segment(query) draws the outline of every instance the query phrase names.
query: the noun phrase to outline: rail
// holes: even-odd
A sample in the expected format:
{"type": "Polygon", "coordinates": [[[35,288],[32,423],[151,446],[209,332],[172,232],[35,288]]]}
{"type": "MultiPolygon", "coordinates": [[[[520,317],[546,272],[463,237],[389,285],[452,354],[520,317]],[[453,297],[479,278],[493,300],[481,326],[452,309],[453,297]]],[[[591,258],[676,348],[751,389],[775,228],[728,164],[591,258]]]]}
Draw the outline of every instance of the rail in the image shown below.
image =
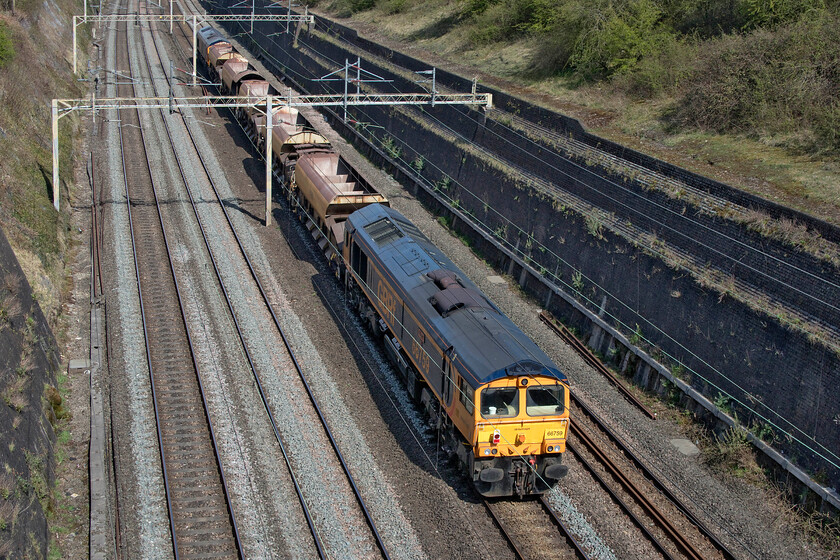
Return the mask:
{"type": "MultiPolygon", "coordinates": [[[[240,239],[233,224],[223,200],[209,171],[205,160],[191,132],[188,120],[181,114],[182,121],[198,156],[206,176],[243,258],[279,333],[298,375],[321,422],[323,428],[339,461],[353,491],[356,499],[376,541],[378,547],[384,558],[389,559],[390,555],[360,492],[353,476],[341,452],[318,403],[283,328],[240,239]]],[[[293,479],[294,474],[280,436],[278,428],[263,388],[263,384],[253,364],[238,321],[228,297],[228,305],[253,372],[263,404],[268,414],[277,439],[293,479]]],[[[297,491],[321,558],[328,558],[313,522],[297,481],[292,480],[297,491]]],[[[215,272],[227,298],[227,294],[220,274],[213,259],[215,272]]],[[[191,194],[189,196],[198,220],[197,209],[191,194]]],[[[209,252],[209,242],[202,226],[202,232],[209,252]]]]}
{"type": "MultiPolygon", "coordinates": [[[[123,126],[119,127],[120,145],[132,247],[139,300],[161,463],[174,556],[178,559],[183,552],[190,554],[233,555],[242,559],[244,555],[210,416],[175,270],[139,113],[135,127],[140,141],[132,144],[143,148],[149,192],[153,196],[159,229],[147,222],[134,223],[130,184],[126,161],[123,126]],[[174,332],[166,329],[171,320],[172,305],[161,305],[164,296],[176,300],[182,322],[174,332]],[[165,296],[158,292],[149,314],[144,296],[143,284],[150,284],[152,288],[169,291],[165,296]],[[148,267],[163,266],[164,262],[151,256],[157,254],[165,257],[172,283],[156,282],[164,273],[148,267]],[[193,376],[174,370],[184,366],[185,349],[193,369],[193,376]],[[202,460],[215,462],[215,471],[202,470],[202,460]],[[180,433],[186,424],[190,427],[190,438],[180,433]],[[209,437],[193,437],[203,431],[205,426],[209,437]],[[139,243],[135,232],[138,228],[143,234],[139,243]],[[180,463],[184,468],[174,469],[172,463],[180,463]],[[201,524],[195,522],[196,517],[206,518],[201,524]],[[137,253],[145,255],[142,264],[137,253]],[[199,411],[196,397],[200,398],[201,406],[199,411]],[[211,448],[209,458],[206,446],[211,448]],[[221,493],[222,504],[217,503],[221,493]],[[141,243],[143,250],[138,252],[141,243]]],[[[126,57],[130,68],[130,45],[126,31],[126,57]]]]}

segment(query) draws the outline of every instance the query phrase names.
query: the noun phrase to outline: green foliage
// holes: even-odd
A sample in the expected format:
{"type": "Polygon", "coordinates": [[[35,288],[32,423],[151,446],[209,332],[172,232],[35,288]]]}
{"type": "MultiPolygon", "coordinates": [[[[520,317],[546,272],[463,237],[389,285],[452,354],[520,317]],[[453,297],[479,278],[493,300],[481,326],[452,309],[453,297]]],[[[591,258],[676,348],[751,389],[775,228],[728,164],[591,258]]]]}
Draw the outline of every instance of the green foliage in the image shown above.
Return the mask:
{"type": "Polygon", "coordinates": [[[368,10],[374,7],[375,3],[375,0],[349,0],[349,4],[351,9],[354,13],[357,12],[368,10]]]}
{"type": "Polygon", "coordinates": [[[407,6],[408,0],[385,0],[378,3],[385,13],[389,15],[397,14],[403,12],[407,6]]]}
{"type": "Polygon", "coordinates": [[[763,472],[756,461],[754,448],[750,443],[746,432],[738,427],[733,427],[714,439],[704,450],[704,457],[707,463],[717,470],[753,483],[758,483],[764,479],[763,472]]]}
{"type": "Polygon", "coordinates": [[[396,141],[392,136],[388,135],[383,138],[381,142],[382,147],[386,152],[390,158],[395,159],[399,159],[402,153],[402,148],[398,145],[396,141]]]}
{"type": "Polygon", "coordinates": [[[439,192],[443,191],[447,192],[452,184],[452,180],[450,176],[445,176],[435,184],[435,190],[439,192]]]}
{"type": "Polygon", "coordinates": [[[585,285],[584,284],[582,273],[580,271],[576,271],[572,277],[572,287],[578,292],[582,292],[585,285]]]}
{"type": "Polygon", "coordinates": [[[598,239],[603,239],[603,226],[600,220],[597,216],[593,215],[587,215],[585,218],[587,232],[598,239]]]}
{"type": "Polygon", "coordinates": [[[639,60],[632,72],[626,72],[615,78],[614,82],[617,87],[636,97],[649,98],[672,92],[677,91],[681,84],[690,78],[695,70],[698,50],[697,43],[674,35],[663,35],[655,50],[639,60]]]}
{"type": "Polygon", "coordinates": [[[511,0],[504,2],[489,0],[473,0],[468,3],[466,13],[473,16],[475,24],[470,33],[471,40],[477,43],[484,43],[501,40],[506,40],[528,34],[548,32],[553,27],[557,17],[557,3],[550,0],[511,0]]]}
{"type": "Polygon", "coordinates": [[[836,101],[824,107],[821,111],[817,111],[820,118],[815,118],[813,122],[813,130],[815,137],[815,143],[817,147],[826,147],[832,150],[840,149],[840,101],[836,101]]]}
{"type": "Polygon", "coordinates": [[[637,346],[641,342],[645,339],[644,338],[640,325],[636,323],[636,328],[630,338],[630,343],[637,346]]]}
{"type": "Polygon", "coordinates": [[[15,58],[15,50],[13,41],[10,32],[6,23],[0,20],[0,70],[15,58]]]}
{"type": "Polygon", "coordinates": [[[753,28],[762,27],[774,27],[779,25],[796,21],[801,15],[810,10],[825,8],[825,2],[821,0],[742,0],[744,13],[746,17],[745,27],[753,28]]]}
{"type": "Polygon", "coordinates": [[[840,150],[840,75],[836,61],[840,59],[840,18],[837,0],[587,0],[467,0],[460,15],[469,22],[468,35],[475,44],[515,41],[530,37],[534,48],[529,71],[537,77],[563,73],[585,82],[609,79],[618,90],[639,98],[673,96],[676,100],[665,121],[676,129],[699,128],[721,133],[746,133],[754,137],[778,136],[793,148],[819,152],[840,150]]]}
{"type": "Polygon", "coordinates": [[[539,34],[539,41],[532,63],[532,70],[538,74],[549,74],[563,70],[570,71],[587,80],[597,79],[630,72],[647,56],[657,53],[668,53],[678,39],[673,29],[667,25],[667,14],[656,0],[595,0],[587,3],[582,0],[568,0],[555,4],[549,12],[529,27],[529,31],[539,34]]]}
{"type": "Polygon", "coordinates": [[[775,432],[771,426],[763,422],[756,422],[751,428],[752,433],[757,437],[763,441],[769,444],[773,444],[776,440],[776,436],[775,432]]]}
{"type": "Polygon", "coordinates": [[[662,43],[669,37],[668,33],[660,24],[664,14],[656,2],[652,0],[640,0],[632,2],[620,3],[607,2],[594,3],[577,39],[574,51],[568,62],[572,66],[585,76],[605,76],[624,73],[634,69],[642,58],[660,49],[662,43]]]}
{"type": "Polygon", "coordinates": [[[731,413],[731,397],[728,395],[723,395],[720,391],[714,401],[715,406],[721,410],[727,413],[731,413]]]}
{"type": "MultiPolygon", "coordinates": [[[[353,14],[359,12],[369,10],[376,5],[376,0],[335,0],[329,4],[329,10],[335,15],[339,17],[349,17],[353,14]]],[[[318,1],[310,2],[309,6],[316,6],[321,3],[318,1]]]]}
{"type": "Polygon", "coordinates": [[[700,2],[693,0],[662,0],[662,6],[670,26],[679,34],[707,38],[740,30],[745,26],[747,22],[742,0],[707,0],[700,2]]]}
{"type": "Polygon", "coordinates": [[[669,122],[675,127],[704,129],[722,133],[745,132],[755,137],[776,134],[790,136],[791,147],[814,151],[837,151],[840,147],[840,109],[836,93],[840,88],[840,74],[836,62],[840,57],[840,17],[831,10],[810,10],[794,23],[773,30],[759,29],[747,35],[732,35],[709,41],[699,49],[697,69],[685,83],[685,93],[668,117],[669,122]]]}
{"type": "Polygon", "coordinates": [[[418,156],[411,164],[412,168],[419,173],[422,172],[425,166],[425,160],[423,156],[418,156]]]}

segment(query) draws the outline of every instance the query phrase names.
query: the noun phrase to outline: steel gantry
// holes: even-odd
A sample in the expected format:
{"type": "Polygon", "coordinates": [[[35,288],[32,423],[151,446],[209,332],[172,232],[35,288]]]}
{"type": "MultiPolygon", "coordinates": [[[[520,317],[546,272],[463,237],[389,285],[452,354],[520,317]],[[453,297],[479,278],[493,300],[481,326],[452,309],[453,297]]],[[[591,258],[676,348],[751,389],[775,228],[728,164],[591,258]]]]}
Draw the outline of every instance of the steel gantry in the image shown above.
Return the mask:
{"type": "Polygon", "coordinates": [[[195,85],[196,75],[197,35],[198,23],[230,21],[264,21],[314,24],[314,16],[307,14],[293,14],[281,15],[267,14],[235,15],[186,14],[176,15],[172,13],[172,2],[170,2],[170,14],[131,14],[89,15],[73,16],[73,72],[77,74],[77,30],[80,25],[90,22],[170,22],[170,31],[172,22],[192,23],[193,63],[193,85],[195,85]]]}
{"type": "Polygon", "coordinates": [[[52,99],[53,188],[55,209],[59,210],[59,169],[58,122],[61,117],[76,111],[95,111],[103,109],[169,109],[171,113],[182,109],[231,108],[251,108],[266,115],[266,213],[265,226],[270,225],[273,178],[272,151],[273,108],[279,105],[294,107],[322,107],[378,105],[475,105],[490,108],[492,104],[492,94],[476,92],[474,87],[473,92],[465,94],[425,93],[402,93],[388,94],[354,93],[307,95],[293,95],[290,90],[288,95],[270,95],[256,100],[252,97],[224,96],[160,97],[99,98],[73,99],[52,99]]]}

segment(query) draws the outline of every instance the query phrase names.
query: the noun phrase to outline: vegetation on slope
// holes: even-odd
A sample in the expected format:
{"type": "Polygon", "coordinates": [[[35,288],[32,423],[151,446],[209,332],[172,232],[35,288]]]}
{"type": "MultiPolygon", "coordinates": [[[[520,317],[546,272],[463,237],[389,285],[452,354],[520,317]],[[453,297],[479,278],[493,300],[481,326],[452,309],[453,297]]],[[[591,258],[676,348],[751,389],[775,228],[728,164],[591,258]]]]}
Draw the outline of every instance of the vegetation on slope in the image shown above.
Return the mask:
{"type": "Polygon", "coordinates": [[[62,554],[55,536],[67,534],[65,522],[75,506],[66,504],[55,479],[68,469],[65,447],[70,439],[68,428],[69,411],[61,406],[66,393],[66,376],[59,374],[60,355],[52,333],[62,334],[61,303],[68,284],[72,236],[68,235],[70,207],[78,202],[72,199],[73,145],[78,127],[78,118],[66,117],[60,120],[59,134],[60,158],[63,180],[60,187],[61,213],[53,207],[52,163],[51,98],[83,98],[83,86],[77,82],[68,63],[72,15],[78,12],[76,0],[0,0],[0,215],[0,226],[15,254],[4,242],[0,243],[0,421],[0,558],[59,558],[62,554]]]}
{"type": "MultiPolygon", "coordinates": [[[[53,208],[52,158],[50,100],[54,97],[81,97],[83,90],[75,80],[64,56],[69,41],[68,22],[61,19],[61,11],[44,10],[39,2],[17,2],[17,12],[0,11],[0,137],[3,147],[3,156],[0,160],[0,224],[9,239],[44,312],[53,326],[59,311],[60,290],[64,287],[68,197],[67,184],[62,185],[61,197],[63,206],[61,215],[53,208]]],[[[71,143],[74,128],[78,121],[70,118],[60,120],[59,141],[63,179],[72,176],[71,143]]],[[[64,1],[65,14],[72,13],[71,3],[64,1]]]]}
{"type": "MultiPolygon", "coordinates": [[[[562,101],[562,111],[575,115],[574,104],[597,115],[587,125],[625,144],[635,138],[652,141],[667,150],[675,146],[708,166],[741,157],[727,167],[732,176],[678,159],[675,163],[731,183],[766,196],[840,224],[840,190],[836,189],[840,145],[840,3],[836,0],[574,0],[463,0],[452,4],[438,0],[319,0],[316,4],[338,17],[350,17],[368,31],[407,41],[482,70],[552,94],[562,101]]],[[[634,146],[664,157],[651,146],[634,146]]]]}

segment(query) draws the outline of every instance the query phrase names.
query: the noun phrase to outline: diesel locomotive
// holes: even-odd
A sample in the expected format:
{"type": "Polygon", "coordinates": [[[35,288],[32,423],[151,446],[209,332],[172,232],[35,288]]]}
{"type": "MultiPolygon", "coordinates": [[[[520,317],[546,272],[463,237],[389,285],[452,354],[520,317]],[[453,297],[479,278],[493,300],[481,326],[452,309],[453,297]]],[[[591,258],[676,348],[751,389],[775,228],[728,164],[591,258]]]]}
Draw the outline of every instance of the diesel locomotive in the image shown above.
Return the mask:
{"type": "MultiPolygon", "coordinates": [[[[276,175],[281,176],[290,207],[306,224],[340,281],[346,284],[349,304],[382,342],[412,397],[422,405],[455,456],[463,463],[478,492],[487,497],[535,495],[549,490],[568,470],[562,463],[569,423],[569,382],[548,356],[484,295],[413,223],[388,205],[388,200],[349,165],[295,108],[280,106],[273,111],[272,142],[276,175]]],[[[198,32],[202,56],[212,77],[220,80],[226,93],[258,99],[272,92],[271,87],[216,29],[207,26],[198,32]]],[[[266,131],[265,107],[235,113],[258,147],[264,146],[266,131]]]]}
{"type": "Polygon", "coordinates": [[[472,478],[478,492],[487,497],[540,494],[557,482],[568,471],[561,461],[567,435],[569,395],[567,379],[538,346],[520,330],[471,281],[406,218],[394,210],[375,203],[351,214],[346,221],[342,258],[350,301],[376,334],[382,336],[387,353],[396,364],[411,395],[425,407],[472,478]]]}

